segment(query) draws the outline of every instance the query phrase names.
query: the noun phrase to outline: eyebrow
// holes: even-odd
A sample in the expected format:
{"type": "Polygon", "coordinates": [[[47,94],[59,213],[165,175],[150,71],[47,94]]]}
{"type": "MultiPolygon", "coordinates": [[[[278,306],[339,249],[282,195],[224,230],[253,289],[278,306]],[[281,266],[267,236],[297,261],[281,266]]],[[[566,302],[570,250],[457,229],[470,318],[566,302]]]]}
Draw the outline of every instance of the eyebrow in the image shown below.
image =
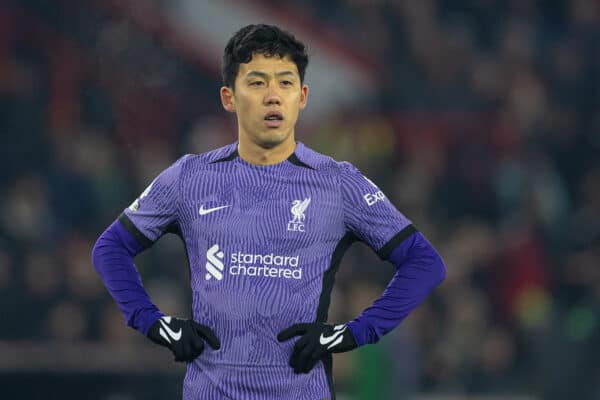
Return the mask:
{"type": "MultiPolygon", "coordinates": [[[[248,77],[257,76],[262,78],[266,78],[270,75],[268,74],[263,72],[257,71],[249,71],[246,75],[247,79],[248,77]]],[[[290,70],[286,70],[284,71],[277,72],[274,74],[278,77],[291,75],[295,77],[295,73],[290,70]]]]}

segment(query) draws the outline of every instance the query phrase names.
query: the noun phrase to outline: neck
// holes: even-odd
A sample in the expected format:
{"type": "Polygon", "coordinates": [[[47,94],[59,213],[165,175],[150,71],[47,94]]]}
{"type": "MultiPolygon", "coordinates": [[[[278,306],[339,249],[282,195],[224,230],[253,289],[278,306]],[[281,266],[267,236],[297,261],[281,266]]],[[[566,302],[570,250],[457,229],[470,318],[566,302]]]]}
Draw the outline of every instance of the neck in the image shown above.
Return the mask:
{"type": "Polygon", "coordinates": [[[289,139],[271,148],[265,148],[253,142],[240,139],[238,145],[238,154],[243,160],[251,164],[262,165],[268,165],[277,164],[286,160],[292,155],[295,150],[296,146],[293,136],[289,139]]]}

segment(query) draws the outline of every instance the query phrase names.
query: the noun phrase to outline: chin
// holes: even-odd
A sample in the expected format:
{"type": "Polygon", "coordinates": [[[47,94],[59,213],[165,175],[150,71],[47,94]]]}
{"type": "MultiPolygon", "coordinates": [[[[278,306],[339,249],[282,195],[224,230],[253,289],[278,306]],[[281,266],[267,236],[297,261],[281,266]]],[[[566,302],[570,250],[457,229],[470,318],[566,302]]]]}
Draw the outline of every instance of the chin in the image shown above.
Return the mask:
{"type": "Polygon", "coordinates": [[[257,143],[261,147],[269,149],[277,146],[285,142],[289,135],[277,132],[271,132],[258,138],[257,143]]]}

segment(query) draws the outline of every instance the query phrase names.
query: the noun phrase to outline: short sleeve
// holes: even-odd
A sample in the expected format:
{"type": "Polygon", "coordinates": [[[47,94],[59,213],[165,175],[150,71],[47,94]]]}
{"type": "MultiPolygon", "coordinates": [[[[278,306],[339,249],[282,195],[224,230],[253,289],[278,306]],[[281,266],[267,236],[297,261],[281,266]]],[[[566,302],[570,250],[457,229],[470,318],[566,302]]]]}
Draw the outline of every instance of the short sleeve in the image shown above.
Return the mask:
{"type": "Polygon", "coordinates": [[[387,259],[392,250],[405,239],[416,231],[411,221],[400,212],[389,200],[376,184],[361,174],[359,170],[348,162],[340,163],[341,171],[341,184],[344,212],[344,222],[347,229],[354,233],[356,237],[370,246],[383,259],[387,259]]]}
{"type": "Polygon", "coordinates": [[[178,217],[179,191],[179,179],[186,155],[177,161],[158,175],[131,205],[125,209],[123,213],[119,219],[125,226],[140,242],[146,246],[150,245],[163,235],[171,224],[177,221],[178,217]]]}

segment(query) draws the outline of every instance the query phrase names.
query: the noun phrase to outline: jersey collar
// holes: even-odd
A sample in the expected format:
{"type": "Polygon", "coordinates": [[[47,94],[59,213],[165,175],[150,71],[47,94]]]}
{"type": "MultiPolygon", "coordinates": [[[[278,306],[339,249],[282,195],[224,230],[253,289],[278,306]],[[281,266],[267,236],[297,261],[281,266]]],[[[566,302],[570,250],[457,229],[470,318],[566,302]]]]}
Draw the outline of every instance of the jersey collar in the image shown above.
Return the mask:
{"type": "MultiPolygon", "coordinates": [[[[297,142],[296,148],[294,152],[288,157],[287,161],[295,165],[306,168],[315,169],[303,161],[302,161],[305,151],[305,147],[303,143],[297,142]]],[[[237,146],[233,146],[233,151],[229,154],[212,162],[213,163],[224,162],[231,161],[239,157],[238,151],[237,146]]]]}

